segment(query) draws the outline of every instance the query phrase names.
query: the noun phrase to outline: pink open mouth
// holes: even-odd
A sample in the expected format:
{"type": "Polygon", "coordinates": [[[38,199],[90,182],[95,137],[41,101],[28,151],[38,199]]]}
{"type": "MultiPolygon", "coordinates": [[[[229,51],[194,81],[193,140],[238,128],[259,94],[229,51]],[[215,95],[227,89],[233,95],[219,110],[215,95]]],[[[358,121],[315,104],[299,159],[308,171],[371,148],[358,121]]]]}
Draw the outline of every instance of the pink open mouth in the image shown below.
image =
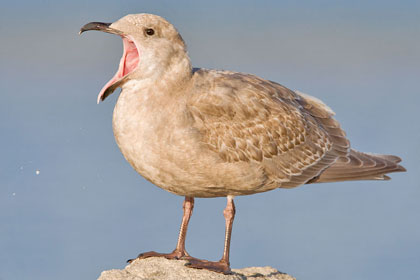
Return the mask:
{"type": "Polygon", "coordinates": [[[99,93],[97,100],[98,103],[106,98],[110,94],[116,89],[112,89],[109,93],[108,89],[113,85],[132,72],[138,65],[139,61],[139,55],[138,50],[134,42],[126,37],[124,36],[122,37],[124,50],[122,57],[120,61],[118,70],[111,80],[109,80],[99,93]]]}

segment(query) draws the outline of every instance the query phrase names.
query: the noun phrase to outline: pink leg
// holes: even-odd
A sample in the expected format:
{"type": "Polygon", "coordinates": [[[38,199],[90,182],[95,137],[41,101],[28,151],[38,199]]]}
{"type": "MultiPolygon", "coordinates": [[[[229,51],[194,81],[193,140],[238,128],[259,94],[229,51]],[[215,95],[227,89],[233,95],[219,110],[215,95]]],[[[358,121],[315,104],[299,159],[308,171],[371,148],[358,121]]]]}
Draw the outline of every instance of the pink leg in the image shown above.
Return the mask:
{"type": "Polygon", "coordinates": [[[235,211],[235,206],[233,201],[233,197],[229,196],[227,198],[227,205],[224,211],[224,215],[226,223],[224,250],[223,255],[220,261],[214,262],[192,258],[188,258],[189,263],[186,265],[193,268],[205,269],[226,274],[231,274],[229,258],[230,248],[231,235],[233,222],[236,210],[235,211]]]}
{"type": "MultiPolygon", "coordinates": [[[[193,209],[194,205],[194,197],[186,197],[183,204],[183,208],[184,212],[180,229],[179,234],[177,245],[175,249],[172,253],[159,253],[152,251],[139,254],[137,258],[142,259],[152,257],[164,257],[168,259],[180,259],[185,257],[189,257],[189,255],[185,249],[185,242],[188,226],[189,221],[192,214],[193,209]]],[[[135,259],[131,259],[127,261],[130,263],[135,259]]]]}

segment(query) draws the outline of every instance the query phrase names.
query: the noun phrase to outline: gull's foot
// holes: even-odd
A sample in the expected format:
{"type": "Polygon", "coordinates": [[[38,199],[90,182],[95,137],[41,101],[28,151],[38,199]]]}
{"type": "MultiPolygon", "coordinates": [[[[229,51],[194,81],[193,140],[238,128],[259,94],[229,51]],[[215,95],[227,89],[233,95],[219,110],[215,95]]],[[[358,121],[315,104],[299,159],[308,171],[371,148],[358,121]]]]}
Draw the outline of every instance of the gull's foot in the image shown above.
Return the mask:
{"type": "Polygon", "coordinates": [[[185,258],[189,261],[186,265],[188,267],[199,269],[205,269],[216,272],[226,274],[232,274],[230,267],[228,263],[224,261],[215,262],[188,257],[189,258],[185,258]]]}
{"type": "MultiPolygon", "coordinates": [[[[184,251],[184,252],[176,250],[175,250],[171,253],[166,253],[168,254],[163,253],[159,253],[152,251],[139,254],[137,258],[136,259],[143,259],[151,257],[164,257],[168,259],[180,259],[185,257],[189,257],[188,253],[184,251]]],[[[135,259],[130,259],[126,262],[130,263],[134,261],[135,259]]]]}

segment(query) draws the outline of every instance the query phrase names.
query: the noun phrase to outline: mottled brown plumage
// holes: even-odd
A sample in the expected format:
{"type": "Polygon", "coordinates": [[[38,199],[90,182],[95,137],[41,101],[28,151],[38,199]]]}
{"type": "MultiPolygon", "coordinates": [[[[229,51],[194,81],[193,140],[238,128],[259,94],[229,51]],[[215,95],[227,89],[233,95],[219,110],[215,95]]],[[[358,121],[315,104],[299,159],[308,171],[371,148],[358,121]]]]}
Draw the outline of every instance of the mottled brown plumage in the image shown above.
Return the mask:
{"type": "Polygon", "coordinates": [[[202,137],[200,141],[210,150],[218,154],[223,161],[234,164],[240,162],[257,162],[266,176],[264,186],[258,186],[253,191],[265,191],[275,188],[291,188],[306,183],[369,179],[376,180],[385,179],[384,174],[404,170],[398,163],[400,158],[392,156],[383,156],[364,154],[350,149],[350,144],[339,124],[334,118],[332,110],[320,101],[302,93],[292,91],[279,84],[248,74],[200,69],[193,74],[194,86],[197,90],[188,101],[188,108],[195,121],[193,127],[197,129],[202,137]]]}
{"type": "Polygon", "coordinates": [[[191,267],[208,269],[229,273],[229,251],[230,237],[235,209],[233,202],[234,196],[258,193],[280,188],[292,188],[307,183],[344,181],[351,180],[381,180],[390,178],[385,174],[404,170],[397,156],[365,154],[352,149],[344,131],[333,117],[335,113],[318,99],[253,75],[234,72],[191,68],[184,41],[173,26],[161,17],[145,14],[127,16],[112,24],[90,23],[84,26],[81,31],[96,30],[117,34],[123,38],[124,52],[118,71],[102,90],[98,97],[99,101],[104,99],[118,87],[123,88],[114,109],[113,126],[115,138],[124,156],[137,172],[158,186],[175,194],[185,196],[183,220],[176,249],[170,255],[151,252],[140,254],[140,258],[155,256],[189,259],[191,267]],[[216,197],[227,196],[228,203],[224,213],[226,221],[225,251],[220,262],[210,262],[190,257],[185,250],[185,238],[188,224],[194,204],[194,197],[216,197]]]}
{"type": "Polygon", "coordinates": [[[346,156],[349,148],[349,143],[339,125],[332,117],[333,113],[328,107],[312,98],[292,91],[276,83],[265,80],[252,75],[222,71],[198,70],[194,75],[194,86],[198,88],[197,94],[193,94],[188,103],[188,107],[195,121],[193,126],[198,129],[202,136],[201,140],[207,148],[218,154],[223,161],[234,164],[238,162],[257,163],[266,176],[264,186],[259,186],[253,191],[257,192],[282,187],[290,188],[300,185],[317,176],[340,156],[346,156]],[[207,89],[201,92],[203,88],[207,89]]]}

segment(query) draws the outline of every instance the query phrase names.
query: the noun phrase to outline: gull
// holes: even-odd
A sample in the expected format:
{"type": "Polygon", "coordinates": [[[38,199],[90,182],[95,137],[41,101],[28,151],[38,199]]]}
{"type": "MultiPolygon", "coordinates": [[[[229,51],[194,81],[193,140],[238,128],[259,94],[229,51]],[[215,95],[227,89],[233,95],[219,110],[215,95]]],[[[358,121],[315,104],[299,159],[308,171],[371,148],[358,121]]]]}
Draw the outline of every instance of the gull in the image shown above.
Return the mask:
{"type": "Polygon", "coordinates": [[[304,184],[359,180],[389,180],[388,173],[406,171],[398,162],[402,160],[398,156],[364,153],[352,149],[345,133],[333,116],[334,112],[320,100],[298,91],[291,90],[277,83],[249,74],[227,71],[192,68],[184,40],[172,24],[160,16],[149,14],[130,14],[112,23],[91,22],[81,27],[80,34],[91,29],[118,35],[122,38],[124,50],[116,73],[100,92],[97,99],[98,103],[114,92],[117,88],[122,88],[113,112],[113,130],[116,141],[124,157],[139,174],[160,188],[185,198],[183,205],[183,216],[175,251],[165,254],[152,251],[140,254],[138,258],[159,257],[188,260],[187,267],[206,269],[227,274],[231,273],[229,257],[232,227],[235,214],[234,197],[265,192],[280,188],[293,188],[304,184]],[[227,204],[224,213],[226,224],[223,256],[218,262],[194,258],[186,252],[185,243],[187,230],[196,198],[227,197],[227,204]]]}

